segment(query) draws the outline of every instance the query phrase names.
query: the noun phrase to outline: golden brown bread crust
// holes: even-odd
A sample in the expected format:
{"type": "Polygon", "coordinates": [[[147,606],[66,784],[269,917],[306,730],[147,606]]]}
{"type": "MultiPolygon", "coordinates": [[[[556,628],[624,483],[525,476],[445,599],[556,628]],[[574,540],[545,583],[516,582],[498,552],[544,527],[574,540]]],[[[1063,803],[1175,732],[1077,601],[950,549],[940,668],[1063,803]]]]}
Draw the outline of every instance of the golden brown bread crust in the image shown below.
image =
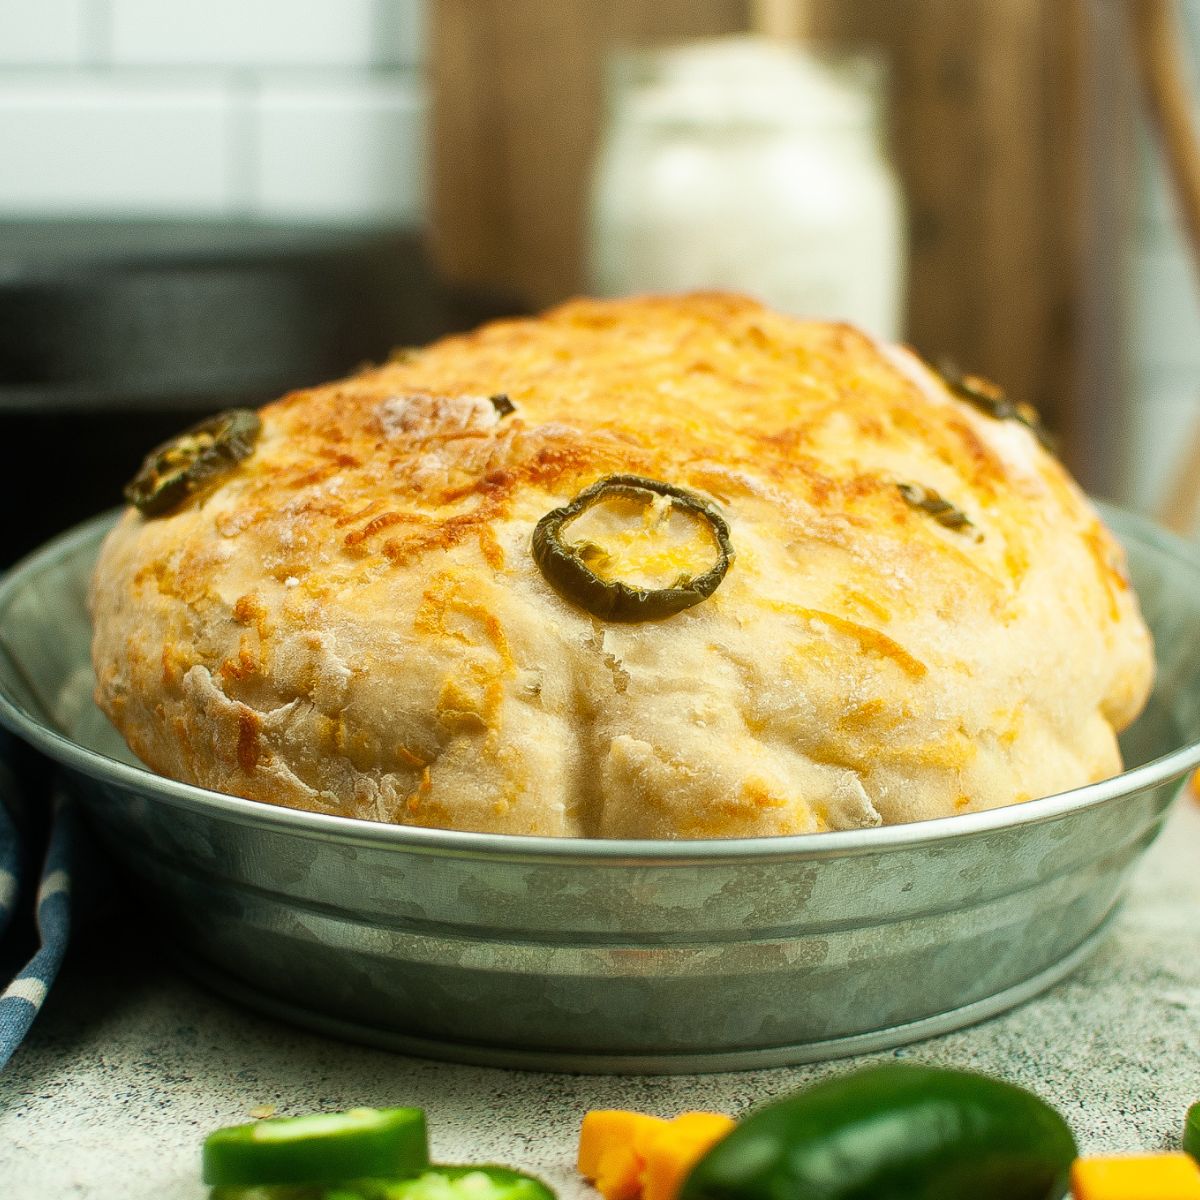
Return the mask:
{"type": "Polygon", "coordinates": [[[914,358],[845,326],[793,321],[737,296],[709,295],[568,304],[538,319],[498,322],[329,386],[295,393],[264,409],[259,447],[238,469],[169,516],[147,520],[130,510],[107,540],[93,583],[97,699],[139,756],[158,772],[257,800],[384,821],[516,833],[632,837],[749,836],[889,823],[988,808],[1062,790],[1120,770],[1114,734],[1138,713],[1151,683],[1152,652],[1115,543],[1070,479],[1021,424],[990,418],[952,395],[914,358]],[[737,561],[711,599],[665,620],[625,626],[603,623],[562,599],[539,574],[528,549],[536,520],[604,475],[632,471],[713,497],[730,522],[737,561]],[[904,500],[899,482],[936,490],[974,524],[955,532],[904,500]],[[487,398],[500,392],[517,406],[503,417],[487,398]]]}

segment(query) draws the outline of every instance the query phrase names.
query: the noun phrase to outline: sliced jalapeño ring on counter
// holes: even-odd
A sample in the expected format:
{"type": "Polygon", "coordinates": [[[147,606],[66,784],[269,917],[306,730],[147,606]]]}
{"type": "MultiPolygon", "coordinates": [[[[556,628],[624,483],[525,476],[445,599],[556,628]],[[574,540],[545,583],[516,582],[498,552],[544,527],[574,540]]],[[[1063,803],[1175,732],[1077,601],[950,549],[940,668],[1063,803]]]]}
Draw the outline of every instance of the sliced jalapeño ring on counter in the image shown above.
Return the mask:
{"type": "Polygon", "coordinates": [[[491,1165],[477,1166],[450,1166],[436,1165],[420,1175],[407,1179],[384,1184],[384,1190],[377,1193],[370,1191],[370,1183],[363,1187],[362,1200],[555,1200],[554,1192],[537,1178],[509,1168],[491,1165]]]}
{"type": "Polygon", "coordinates": [[[341,1181],[334,1184],[278,1185],[249,1188],[216,1188],[211,1194],[211,1200],[556,1200],[553,1191],[538,1179],[509,1168],[496,1166],[447,1166],[437,1165],[418,1175],[406,1178],[364,1178],[341,1181]]]}
{"type": "Polygon", "coordinates": [[[735,559],[728,523],[712,502],[685,488],[636,475],[620,474],[605,477],[541,518],[533,531],[532,556],[545,578],[566,600],[607,621],[633,622],[663,619],[697,604],[714,594],[735,559]]]}
{"type": "Polygon", "coordinates": [[[138,473],[124,488],[125,499],[148,517],[162,515],[175,509],[189,496],[216,477],[229,471],[252,453],[261,429],[261,420],[255,411],[248,409],[230,409],[205,419],[152,450],[146,457],[138,473]]]}
{"type": "Polygon", "coordinates": [[[683,1183],[680,1200],[777,1200],[781,1197],[816,1197],[832,1200],[1060,1200],[1078,1147],[1065,1121],[1053,1108],[1025,1089],[972,1072],[894,1063],[831,1078],[751,1112],[699,1161],[683,1183]]]}
{"type": "Polygon", "coordinates": [[[219,1129],[206,1138],[202,1150],[203,1182],[220,1188],[334,1182],[372,1176],[400,1177],[419,1174],[430,1166],[424,1111],[418,1108],[355,1108],[345,1112],[277,1118],[219,1129]]]}

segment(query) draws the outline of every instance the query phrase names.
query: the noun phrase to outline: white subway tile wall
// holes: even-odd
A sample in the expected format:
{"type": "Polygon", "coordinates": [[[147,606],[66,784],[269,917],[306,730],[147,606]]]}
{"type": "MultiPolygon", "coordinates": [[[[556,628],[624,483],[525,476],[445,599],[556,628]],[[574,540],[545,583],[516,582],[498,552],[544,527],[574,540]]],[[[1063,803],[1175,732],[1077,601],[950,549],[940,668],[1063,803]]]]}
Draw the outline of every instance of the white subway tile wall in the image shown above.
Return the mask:
{"type": "Polygon", "coordinates": [[[0,215],[267,216],[277,219],[371,221],[416,225],[423,219],[426,99],[422,0],[0,0],[0,215]]]}
{"type": "Polygon", "coordinates": [[[7,210],[51,214],[83,214],[118,211],[191,214],[228,211],[234,203],[233,120],[227,89],[219,83],[182,83],[172,79],[115,81],[104,76],[64,78],[40,73],[0,77],[0,189],[7,210]]]}
{"type": "Polygon", "coordinates": [[[1129,408],[1121,425],[1112,431],[1112,436],[1121,438],[1126,471],[1126,492],[1122,502],[1152,515],[1160,508],[1183,463],[1200,419],[1200,374],[1194,369],[1158,369],[1144,366],[1133,378],[1128,393],[1129,408]]]}
{"type": "Polygon", "coordinates": [[[264,83],[256,100],[252,156],[256,166],[252,204],[255,211],[274,216],[335,218],[349,209],[366,207],[373,214],[403,220],[420,210],[423,173],[423,102],[409,85],[387,79],[365,78],[326,84],[264,83]]]}
{"type": "MultiPolygon", "coordinates": [[[[1125,392],[1126,414],[1121,428],[1113,431],[1121,446],[1121,477],[1116,483],[1120,500],[1152,514],[1161,506],[1181,466],[1181,457],[1200,430],[1200,284],[1164,174],[1161,156],[1145,132],[1140,140],[1139,192],[1135,242],[1130,255],[1128,314],[1129,354],[1125,392]]],[[[1193,78],[1200,81],[1200,0],[1185,0],[1182,9],[1193,78]]],[[[1200,117],[1200,97],[1195,110],[1200,117]]]]}
{"type": "Polygon", "coordinates": [[[88,54],[89,24],[88,0],[0,0],[0,68],[13,64],[54,65],[73,65],[85,62],[88,54]]]}
{"type": "MultiPolygon", "coordinates": [[[[1200,304],[1195,267],[1177,231],[1172,225],[1162,225],[1155,231],[1141,234],[1134,258],[1132,288],[1135,301],[1130,314],[1129,330],[1135,357],[1141,367],[1151,367],[1157,370],[1200,370],[1200,304]]],[[[1200,401],[1200,380],[1197,376],[1197,394],[1200,401]]]]}
{"type": "Polygon", "coordinates": [[[283,66],[335,66],[357,68],[372,66],[408,66],[416,63],[419,50],[417,6],[404,0],[205,0],[201,3],[180,3],[175,0],[111,0],[111,61],[119,65],[214,65],[248,67],[283,66]]]}

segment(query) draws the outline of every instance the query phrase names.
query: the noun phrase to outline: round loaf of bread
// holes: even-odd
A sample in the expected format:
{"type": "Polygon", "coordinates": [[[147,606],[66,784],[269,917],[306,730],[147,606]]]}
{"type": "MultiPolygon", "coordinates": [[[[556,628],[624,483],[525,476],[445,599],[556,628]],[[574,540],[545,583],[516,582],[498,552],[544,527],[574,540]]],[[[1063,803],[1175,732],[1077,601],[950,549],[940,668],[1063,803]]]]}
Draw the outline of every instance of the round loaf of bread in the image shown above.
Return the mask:
{"type": "Polygon", "coordinates": [[[138,756],[161,774],[258,801],[385,822],[515,834],[672,839],[794,834],[922,820],[1017,803],[1101,779],[1122,769],[1115,734],[1138,714],[1152,681],[1152,648],[1116,543],[1081,492],[1012,405],[977,405],[903,349],[879,344],[849,326],[791,320],[738,296],[707,295],[570,303],[539,318],[495,323],[331,385],[295,393],[261,410],[262,430],[252,454],[163,516],[127,511],[104,543],[92,589],[97,700],[138,756]],[[605,620],[545,577],[531,549],[538,521],[602,479],[631,474],[687,490],[727,523],[733,559],[715,591],[695,605],[647,620],[605,620]]]}

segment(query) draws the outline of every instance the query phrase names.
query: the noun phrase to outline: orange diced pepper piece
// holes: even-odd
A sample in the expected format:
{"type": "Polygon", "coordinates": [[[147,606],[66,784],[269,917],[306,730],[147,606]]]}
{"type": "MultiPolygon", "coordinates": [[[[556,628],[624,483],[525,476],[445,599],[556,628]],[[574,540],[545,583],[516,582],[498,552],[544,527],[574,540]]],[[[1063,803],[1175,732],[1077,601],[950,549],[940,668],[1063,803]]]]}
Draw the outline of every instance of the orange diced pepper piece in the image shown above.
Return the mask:
{"type": "Polygon", "coordinates": [[[718,1141],[733,1129],[735,1122],[727,1115],[704,1112],[691,1112],[675,1117],[664,1129],[651,1132],[644,1154],[645,1163],[642,1175],[642,1200],[675,1200],[685,1179],[697,1161],[718,1141]]]}
{"type": "Polygon", "coordinates": [[[1072,1166],[1071,1175],[1072,1196],[1077,1200],[1200,1200],[1200,1166],[1185,1153],[1164,1153],[1150,1155],[1079,1158],[1072,1166]]]}
{"type": "Polygon", "coordinates": [[[674,1200],[693,1165],[712,1145],[732,1129],[735,1121],[720,1113],[688,1112],[669,1121],[645,1114],[621,1110],[591,1110],[585,1115],[580,1132],[578,1169],[607,1200],[674,1200]]]}
{"type": "Polygon", "coordinates": [[[641,1194],[643,1169],[645,1162],[641,1148],[650,1134],[660,1128],[667,1129],[668,1121],[650,1115],[622,1110],[592,1110],[585,1114],[581,1129],[578,1156],[578,1169],[607,1200],[638,1200],[641,1194]]]}

